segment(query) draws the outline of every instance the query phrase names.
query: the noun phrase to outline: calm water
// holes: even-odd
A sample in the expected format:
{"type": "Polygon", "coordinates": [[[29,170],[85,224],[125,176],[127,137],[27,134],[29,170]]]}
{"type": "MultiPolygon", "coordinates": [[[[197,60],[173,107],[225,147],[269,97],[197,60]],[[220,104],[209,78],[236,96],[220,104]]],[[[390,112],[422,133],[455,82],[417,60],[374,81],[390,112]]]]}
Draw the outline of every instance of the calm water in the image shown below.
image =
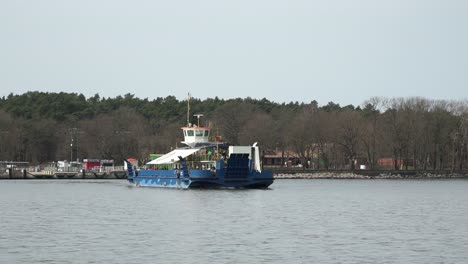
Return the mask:
{"type": "Polygon", "coordinates": [[[413,181],[407,180],[277,180],[270,190],[182,190],[128,187],[125,181],[36,180],[32,181],[0,181],[0,263],[468,263],[468,181],[460,180],[413,181]]]}

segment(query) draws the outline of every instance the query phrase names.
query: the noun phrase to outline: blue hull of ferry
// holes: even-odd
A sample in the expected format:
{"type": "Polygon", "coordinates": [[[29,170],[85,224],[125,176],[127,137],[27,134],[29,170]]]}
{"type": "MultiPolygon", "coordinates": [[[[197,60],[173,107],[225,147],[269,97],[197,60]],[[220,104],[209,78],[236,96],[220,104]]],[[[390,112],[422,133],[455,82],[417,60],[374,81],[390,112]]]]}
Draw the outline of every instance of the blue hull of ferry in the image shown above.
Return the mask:
{"type": "Polygon", "coordinates": [[[189,170],[189,177],[184,177],[183,172],[176,170],[141,170],[133,177],[128,177],[128,181],[135,186],[154,187],[183,188],[256,188],[268,188],[273,182],[273,176],[271,171],[263,171],[262,173],[252,172],[247,175],[243,175],[226,177],[225,171],[217,171],[214,173],[208,170],[189,170]]]}
{"type": "Polygon", "coordinates": [[[184,161],[182,169],[170,170],[142,170],[136,171],[130,166],[127,167],[127,173],[128,181],[135,186],[154,187],[183,188],[181,189],[192,188],[250,188],[257,189],[268,188],[274,181],[273,175],[271,171],[265,171],[259,172],[250,170],[245,157],[231,158],[227,168],[223,168],[223,161],[218,162],[216,170],[189,170],[184,161]]]}

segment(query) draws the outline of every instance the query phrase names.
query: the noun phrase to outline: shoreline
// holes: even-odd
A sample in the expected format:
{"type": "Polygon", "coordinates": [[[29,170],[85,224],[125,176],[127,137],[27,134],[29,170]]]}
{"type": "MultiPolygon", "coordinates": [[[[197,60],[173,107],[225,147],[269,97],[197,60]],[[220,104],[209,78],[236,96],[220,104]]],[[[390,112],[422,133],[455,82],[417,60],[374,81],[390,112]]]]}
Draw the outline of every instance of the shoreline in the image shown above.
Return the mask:
{"type": "MultiPolygon", "coordinates": [[[[272,169],[274,179],[468,179],[468,171],[450,171],[446,170],[434,171],[389,171],[365,170],[343,171],[295,170],[278,170],[272,169]]],[[[84,179],[91,180],[114,179],[126,179],[125,172],[117,171],[109,173],[94,173],[90,172],[82,173],[44,173],[13,173],[12,175],[0,174],[0,180],[11,180],[20,179],[25,180],[29,179],[33,180],[50,179],[84,179]]]]}
{"type": "Polygon", "coordinates": [[[274,173],[274,179],[468,179],[468,173],[434,173],[428,172],[407,174],[401,173],[387,173],[385,172],[376,174],[368,175],[358,173],[350,172],[299,172],[295,173],[274,173]]]}

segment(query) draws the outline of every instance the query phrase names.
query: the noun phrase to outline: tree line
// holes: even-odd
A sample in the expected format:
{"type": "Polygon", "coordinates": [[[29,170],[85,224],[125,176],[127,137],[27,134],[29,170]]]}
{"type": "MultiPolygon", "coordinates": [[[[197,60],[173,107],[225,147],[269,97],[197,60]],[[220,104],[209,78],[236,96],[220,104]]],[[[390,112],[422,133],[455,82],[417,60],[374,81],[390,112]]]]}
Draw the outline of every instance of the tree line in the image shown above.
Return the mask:
{"type": "MultiPolygon", "coordinates": [[[[302,164],[310,164],[319,169],[354,169],[358,161],[372,169],[380,168],[379,160],[385,158],[391,161],[392,169],[407,169],[434,170],[444,169],[461,170],[468,167],[468,101],[432,100],[418,97],[402,98],[372,97],[358,106],[349,105],[344,106],[331,102],[321,107],[315,100],[308,103],[276,103],[265,99],[239,98],[226,100],[216,97],[202,100],[193,97],[190,101],[191,113],[204,113],[203,124],[212,127],[212,134],[221,135],[225,141],[231,144],[250,145],[257,141],[266,154],[276,151],[286,160],[291,153],[295,153],[302,164]]],[[[186,125],[187,100],[178,100],[174,96],[160,97],[151,100],[138,98],[131,94],[109,98],[102,98],[97,94],[88,98],[81,94],[65,93],[29,92],[0,98],[0,160],[27,161],[35,164],[59,160],[72,160],[88,158],[114,159],[118,161],[128,157],[135,157],[142,161],[146,160],[150,153],[164,153],[181,146],[182,134],[180,127],[186,125]]],[[[197,123],[193,116],[192,122],[197,123]]]]}

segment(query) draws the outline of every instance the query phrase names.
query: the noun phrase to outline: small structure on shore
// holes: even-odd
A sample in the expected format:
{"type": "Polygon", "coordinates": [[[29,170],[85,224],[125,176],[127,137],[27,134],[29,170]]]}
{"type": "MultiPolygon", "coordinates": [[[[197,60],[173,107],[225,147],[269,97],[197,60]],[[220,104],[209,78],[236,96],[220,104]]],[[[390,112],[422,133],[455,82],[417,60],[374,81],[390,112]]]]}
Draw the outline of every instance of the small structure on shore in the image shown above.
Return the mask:
{"type": "Polygon", "coordinates": [[[28,166],[29,166],[29,162],[15,161],[0,161],[0,178],[7,178],[5,179],[21,176],[25,177],[24,176],[26,175],[28,166]]]}
{"type": "Polygon", "coordinates": [[[100,172],[112,170],[114,167],[114,160],[105,159],[101,160],[97,159],[85,159],[83,160],[84,166],[84,170],[87,171],[96,171],[100,172]]]}

